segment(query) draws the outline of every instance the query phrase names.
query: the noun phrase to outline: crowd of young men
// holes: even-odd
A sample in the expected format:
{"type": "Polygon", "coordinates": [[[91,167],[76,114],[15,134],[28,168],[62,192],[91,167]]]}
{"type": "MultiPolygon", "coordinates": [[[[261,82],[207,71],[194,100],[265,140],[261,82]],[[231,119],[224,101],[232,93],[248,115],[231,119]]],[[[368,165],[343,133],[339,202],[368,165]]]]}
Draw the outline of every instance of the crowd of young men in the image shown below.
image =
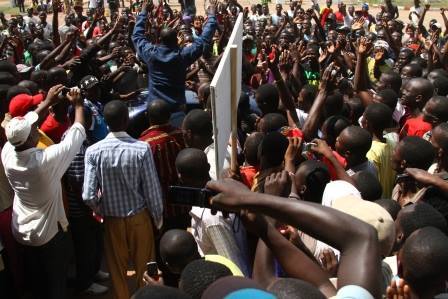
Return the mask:
{"type": "Polygon", "coordinates": [[[103,1],[90,1],[85,16],[82,2],[54,1],[50,4],[35,3],[25,14],[7,18],[1,12],[0,69],[1,158],[0,185],[0,297],[61,299],[77,295],[101,295],[109,292],[111,298],[360,298],[446,298],[448,290],[448,19],[442,7],[439,21],[424,18],[431,6],[415,0],[406,23],[397,18],[404,13],[388,0],[376,16],[370,14],[367,2],[359,10],[340,1],[336,7],[328,0],[322,9],[315,1],[311,8],[292,0],[288,10],[278,3],[272,13],[267,3],[243,7],[235,0],[211,1],[205,16],[197,15],[194,1],[182,1],[180,11],[171,8],[167,1],[124,4],[109,0],[110,17],[106,17],[103,1]],[[210,84],[239,13],[244,14],[242,90],[238,106],[238,167],[231,169],[230,146],[224,164],[224,173],[217,173],[211,109],[210,84]],[[203,206],[178,205],[170,186],[206,189],[218,194],[203,206]],[[156,273],[148,272],[148,262],[157,262],[156,273]],[[65,11],[64,25],[59,24],[59,12],[65,11]]]}

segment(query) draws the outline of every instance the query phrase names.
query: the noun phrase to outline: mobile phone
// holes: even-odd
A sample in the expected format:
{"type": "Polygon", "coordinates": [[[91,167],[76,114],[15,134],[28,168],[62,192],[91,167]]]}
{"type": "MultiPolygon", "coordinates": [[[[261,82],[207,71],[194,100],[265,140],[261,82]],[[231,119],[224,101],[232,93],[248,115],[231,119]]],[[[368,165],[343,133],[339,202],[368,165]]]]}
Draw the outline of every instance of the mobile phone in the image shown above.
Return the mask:
{"type": "Polygon", "coordinates": [[[315,155],[314,154],[311,150],[312,147],[317,145],[316,143],[310,142],[308,143],[304,143],[301,155],[302,155],[302,157],[308,160],[313,160],[315,159],[315,155]]]}
{"type": "Polygon", "coordinates": [[[171,204],[174,204],[188,206],[194,206],[206,208],[210,208],[210,199],[218,193],[211,190],[204,188],[198,188],[178,186],[169,186],[168,192],[168,196],[171,204]]]}
{"type": "Polygon", "coordinates": [[[65,98],[67,94],[70,90],[70,88],[66,87],[64,87],[60,92],[58,95],[59,98],[61,99],[65,98]]]}
{"type": "Polygon", "coordinates": [[[150,277],[158,279],[159,275],[158,274],[158,267],[156,262],[149,262],[146,264],[147,268],[147,273],[150,277]]]}

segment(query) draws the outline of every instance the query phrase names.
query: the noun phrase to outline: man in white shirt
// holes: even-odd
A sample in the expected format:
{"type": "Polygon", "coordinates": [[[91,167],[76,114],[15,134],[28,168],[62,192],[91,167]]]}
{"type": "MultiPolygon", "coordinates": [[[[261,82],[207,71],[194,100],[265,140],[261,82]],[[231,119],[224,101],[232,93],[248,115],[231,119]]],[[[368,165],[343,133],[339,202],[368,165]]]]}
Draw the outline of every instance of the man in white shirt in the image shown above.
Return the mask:
{"type": "Polygon", "coordinates": [[[13,206],[12,225],[13,234],[16,240],[23,245],[26,274],[33,278],[30,280],[33,298],[66,298],[66,276],[69,260],[70,240],[67,231],[68,222],[65,213],[62,198],[61,179],[73,158],[79,150],[86,136],[84,127],[83,102],[78,89],[72,89],[66,96],[75,105],[75,122],[68,132],[65,139],[61,143],[50,146],[44,150],[36,148],[39,137],[37,127],[38,119],[42,120],[47,113],[49,107],[57,102],[64,86],[56,85],[50,89],[46,99],[42,102],[34,112],[29,112],[23,117],[14,117],[5,127],[6,136],[8,141],[3,148],[1,156],[7,178],[15,194],[13,206]]]}
{"type": "Polygon", "coordinates": [[[409,18],[414,26],[417,26],[420,18],[422,15],[424,9],[420,4],[420,0],[414,0],[414,6],[411,7],[409,13],[409,18]]]}
{"type": "MultiPolygon", "coordinates": [[[[192,217],[192,228],[195,239],[198,244],[200,253],[206,254],[218,254],[222,255],[236,263],[244,273],[248,273],[246,264],[244,258],[246,243],[242,226],[236,231],[232,229],[233,217],[225,219],[220,211],[213,216],[210,209],[197,207],[193,207],[190,213],[192,217]]],[[[216,180],[218,176],[216,172],[214,154],[212,121],[211,114],[202,110],[196,109],[189,112],[183,122],[182,129],[187,147],[194,148],[204,151],[207,157],[207,161],[210,167],[208,173],[211,179],[216,180]]],[[[224,162],[224,169],[230,167],[230,156],[227,151],[227,156],[224,162]]],[[[178,162],[176,159],[176,167],[178,167],[178,162]]]]}

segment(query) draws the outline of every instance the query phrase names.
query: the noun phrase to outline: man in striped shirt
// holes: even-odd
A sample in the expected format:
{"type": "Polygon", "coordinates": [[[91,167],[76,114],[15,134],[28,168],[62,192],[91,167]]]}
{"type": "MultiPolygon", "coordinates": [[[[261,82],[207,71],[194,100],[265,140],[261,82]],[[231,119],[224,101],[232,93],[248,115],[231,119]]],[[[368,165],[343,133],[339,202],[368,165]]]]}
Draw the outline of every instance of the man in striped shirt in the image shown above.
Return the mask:
{"type": "Polygon", "coordinates": [[[129,122],[128,107],[121,101],[115,100],[108,103],[104,109],[104,116],[111,133],[107,135],[105,139],[96,143],[88,148],[85,155],[85,176],[83,190],[83,201],[104,217],[105,233],[105,254],[110,272],[115,297],[119,299],[127,299],[131,296],[127,286],[126,273],[129,259],[131,259],[135,268],[138,288],[144,285],[142,279],[146,267],[146,263],[155,259],[153,222],[159,230],[163,221],[163,206],[161,190],[151,151],[148,144],[132,138],[125,131],[129,122]]]}

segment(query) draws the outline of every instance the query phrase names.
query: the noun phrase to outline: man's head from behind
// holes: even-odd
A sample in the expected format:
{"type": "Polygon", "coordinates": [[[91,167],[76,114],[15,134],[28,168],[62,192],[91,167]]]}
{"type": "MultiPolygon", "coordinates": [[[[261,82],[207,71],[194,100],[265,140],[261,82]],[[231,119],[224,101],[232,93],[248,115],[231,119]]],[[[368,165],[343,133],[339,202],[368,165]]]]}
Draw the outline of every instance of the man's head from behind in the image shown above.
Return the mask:
{"type": "Polygon", "coordinates": [[[171,112],[170,107],[168,103],[162,100],[154,100],[149,103],[147,107],[147,113],[151,126],[156,125],[161,125],[166,124],[168,123],[171,116],[171,112]]]}
{"type": "Polygon", "coordinates": [[[188,147],[192,147],[197,148],[203,150],[213,142],[212,135],[213,137],[213,130],[212,119],[211,115],[207,112],[199,109],[194,109],[189,112],[184,119],[182,125],[182,129],[185,141],[188,147]]]}
{"type": "Polygon", "coordinates": [[[445,291],[445,283],[448,273],[448,239],[447,234],[434,227],[424,227],[412,233],[406,241],[398,256],[402,270],[402,276],[409,285],[412,291],[420,298],[434,298],[434,296],[445,291]]]}
{"type": "Polygon", "coordinates": [[[438,165],[439,171],[442,170],[448,171],[448,123],[443,123],[437,126],[438,127],[433,128],[431,138],[430,140],[436,151],[438,165]]]}
{"type": "Polygon", "coordinates": [[[230,276],[232,275],[231,271],[225,266],[221,264],[200,259],[191,262],[185,267],[181,274],[179,285],[179,288],[183,291],[188,294],[194,299],[200,299],[203,293],[210,285],[221,277],[230,276]]]}
{"type": "Polygon", "coordinates": [[[434,160],[435,156],[435,151],[431,143],[419,137],[413,136],[408,136],[401,140],[395,149],[392,158],[392,166],[394,170],[398,173],[402,173],[407,167],[413,168],[417,168],[426,170],[430,167],[434,160]]]}
{"type": "Polygon", "coordinates": [[[127,129],[129,121],[129,116],[128,109],[125,103],[119,100],[113,100],[105,105],[104,110],[104,115],[105,121],[109,128],[111,132],[115,132],[124,131],[127,129]]]}
{"type": "Polygon", "coordinates": [[[372,137],[370,133],[366,130],[362,128],[355,126],[349,126],[342,131],[337,138],[335,147],[338,153],[346,158],[349,167],[356,166],[359,162],[363,162],[367,159],[366,155],[370,148],[372,143],[372,137]]]}
{"type": "Polygon", "coordinates": [[[259,87],[256,92],[255,97],[256,98],[256,102],[263,115],[270,113],[274,113],[278,111],[279,99],[279,94],[277,88],[272,84],[264,84],[259,87]]]}
{"type": "Polygon", "coordinates": [[[164,299],[168,298],[173,299],[191,299],[191,297],[176,288],[166,286],[156,285],[150,285],[139,289],[130,299],[164,299]]]}
{"type": "Polygon", "coordinates": [[[304,200],[313,202],[317,203],[321,203],[323,193],[325,189],[326,184],[330,182],[331,178],[328,170],[325,164],[321,162],[314,160],[308,160],[301,163],[296,172],[294,178],[294,182],[296,189],[304,200]]]}
{"type": "Polygon", "coordinates": [[[261,169],[266,169],[280,166],[283,162],[285,153],[287,149],[288,145],[288,140],[285,136],[278,132],[271,132],[264,137],[258,148],[258,156],[260,163],[261,169]]]}
{"type": "Polygon", "coordinates": [[[210,166],[207,160],[206,154],[201,150],[194,148],[186,148],[179,152],[176,158],[175,164],[181,184],[184,186],[200,188],[204,188],[206,183],[210,180],[209,172],[210,166]]]}
{"type": "Polygon", "coordinates": [[[302,299],[322,299],[326,298],[318,289],[309,283],[298,279],[290,278],[279,278],[268,287],[268,291],[274,294],[279,299],[287,299],[291,298],[302,299]]]}
{"type": "Polygon", "coordinates": [[[423,117],[425,121],[431,123],[433,127],[434,127],[441,123],[446,123],[448,120],[448,99],[444,96],[433,96],[425,105],[423,109],[423,117]]]}
{"type": "Polygon", "coordinates": [[[173,48],[178,46],[177,41],[177,34],[175,30],[171,28],[168,27],[163,29],[162,30],[160,34],[161,43],[166,46],[170,48],[173,48]]]}
{"type": "Polygon", "coordinates": [[[192,261],[200,258],[196,243],[193,236],[188,232],[184,230],[173,229],[167,231],[162,237],[160,241],[160,254],[163,262],[169,269],[173,273],[180,274],[185,267],[192,261]]]}
{"type": "Polygon", "coordinates": [[[429,226],[435,227],[444,232],[448,232],[448,228],[447,223],[445,219],[442,214],[430,205],[423,202],[419,202],[419,203],[406,206],[401,209],[397,216],[397,218],[395,221],[396,235],[395,248],[396,250],[400,249],[408,237],[415,231],[421,228],[429,226]]]}

